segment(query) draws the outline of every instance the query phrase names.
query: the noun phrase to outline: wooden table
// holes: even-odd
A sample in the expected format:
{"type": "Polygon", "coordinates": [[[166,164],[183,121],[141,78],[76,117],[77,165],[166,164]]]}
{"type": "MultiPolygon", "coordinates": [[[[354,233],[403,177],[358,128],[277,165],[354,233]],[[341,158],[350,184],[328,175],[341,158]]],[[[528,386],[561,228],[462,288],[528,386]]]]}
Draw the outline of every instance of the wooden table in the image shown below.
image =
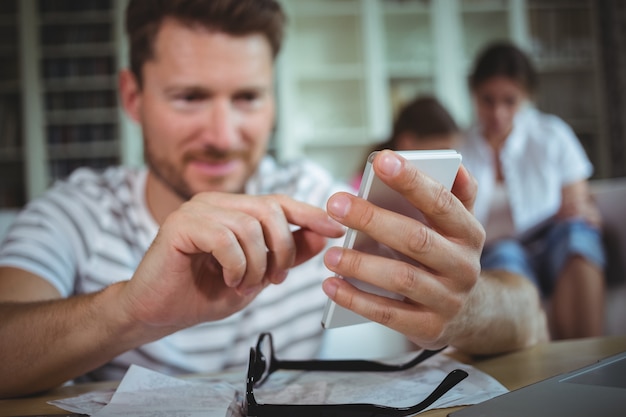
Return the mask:
{"type": "MultiPolygon", "coordinates": [[[[509,389],[513,390],[550,377],[588,365],[604,358],[626,350],[626,336],[608,337],[562,341],[543,344],[524,350],[504,355],[481,358],[470,357],[459,353],[451,353],[453,357],[461,362],[467,363],[491,375],[509,389]]],[[[90,391],[114,387],[116,383],[104,382],[62,387],[38,396],[7,400],[0,400],[0,416],[33,416],[45,414],[57,414],[62,415],[67,413],[57,407],[48,405],[47,401],[75,396],[90,391]]],[[[430,411],[419,415],[425,417],[446,416],[452,411],[459,408],[450,408],[430,411]]]]}
{"type": "MultiPolygon", "coordinates": [[[[565,372],[571,371],[593,363],[599,360],[626,350],[626,336],[583,339],[553,342],[539,345],[520,351],[495,357],[481,358],[472,358],[459,354],[451,355],[457,360],[471,365],[492,376],[510,390],[514,390],[565,372]]],[[[433,410],[419,415],[426,417],[443,417],[462,407],[453,408],[433,410]]]]}

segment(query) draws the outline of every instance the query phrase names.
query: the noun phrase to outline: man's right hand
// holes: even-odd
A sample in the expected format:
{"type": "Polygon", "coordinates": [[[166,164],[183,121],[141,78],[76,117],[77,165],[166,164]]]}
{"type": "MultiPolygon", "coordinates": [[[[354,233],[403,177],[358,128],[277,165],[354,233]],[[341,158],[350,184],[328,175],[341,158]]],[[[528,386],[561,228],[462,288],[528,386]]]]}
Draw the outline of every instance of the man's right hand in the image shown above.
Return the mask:
{"type": "Polygon", "coordinates": [[[242,309],[264,288],[271,283],[280,284],[286,277],[289,269],[311,258],[323,249],[327,237],[340,237],[345,229],[331,218],[321,209],[281,195],[253,196],[224,193],[200,193],[183,205],[166,219],[152,245],[124,290],[123,308],[135,319],[147,324],[165,329],[187,327],[201,322],[222,319],[242,309]]]}

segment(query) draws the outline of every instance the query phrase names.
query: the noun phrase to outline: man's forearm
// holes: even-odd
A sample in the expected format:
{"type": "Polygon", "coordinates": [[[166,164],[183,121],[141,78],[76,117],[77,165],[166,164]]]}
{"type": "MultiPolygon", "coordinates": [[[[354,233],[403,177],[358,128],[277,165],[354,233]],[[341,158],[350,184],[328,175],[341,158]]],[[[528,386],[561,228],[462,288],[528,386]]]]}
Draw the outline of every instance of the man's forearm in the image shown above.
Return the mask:
{"type": "Polygon", "coordinates": [[[52,388],[68,380],[72,379],[100,366],[126,350],[156,338],[121,314],[115,300],[123,283],[119,283],[97,293],[65,299],[28,303],[14,303],[8,302],[0,304],[0,350],[3,359],[0,365],[0,397],[7,397],[25,395],[52,388]]]}
{"type": "Polygon", "coordinates": [[[458,322],[453,324],[450,333],[460,335],[452,343],[456,348],[470,354],[493,354],[511,351],[534,345],[539,342],[549,340],[546,317],[541,305],[540,298],[537,290],[532,283],[523,277],[502,271],[488,271],[483,273],[474,289],[470,300],[465,307],[458,322]]]}

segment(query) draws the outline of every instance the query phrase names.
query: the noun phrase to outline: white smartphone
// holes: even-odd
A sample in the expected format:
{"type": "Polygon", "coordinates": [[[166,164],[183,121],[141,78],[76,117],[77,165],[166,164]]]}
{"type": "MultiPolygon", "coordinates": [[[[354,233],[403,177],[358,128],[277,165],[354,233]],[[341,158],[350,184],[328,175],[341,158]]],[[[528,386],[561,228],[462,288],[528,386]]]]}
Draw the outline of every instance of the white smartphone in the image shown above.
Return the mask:
{"type": "MultiPolygon", "coordinates": [[[[368,157],[358,195],[378,206],[424,222],[424,215],[399,193],[387,186],[375,175],[372,164],[374,158],[377,152],[373,152],[368,157]]],[[[454,150],[425,150],[423,151],[401,151],[397,152],[410,163],[448,189],[452,187],[462,158],[460,154],[454,150]]],[[[415,264],[414,260],[374,240],[365,234],[349,228],[345,235],[343,247],[390,258],[399,259],[415,264]]],[[[369,322],[368,319],[340,306],[328,298],[322,320],[322,326],[327,329],[369,322]]],[[[361,290],[401,300],[402,296],[350,277],[339,277],[348,281],[361,290]]]]}

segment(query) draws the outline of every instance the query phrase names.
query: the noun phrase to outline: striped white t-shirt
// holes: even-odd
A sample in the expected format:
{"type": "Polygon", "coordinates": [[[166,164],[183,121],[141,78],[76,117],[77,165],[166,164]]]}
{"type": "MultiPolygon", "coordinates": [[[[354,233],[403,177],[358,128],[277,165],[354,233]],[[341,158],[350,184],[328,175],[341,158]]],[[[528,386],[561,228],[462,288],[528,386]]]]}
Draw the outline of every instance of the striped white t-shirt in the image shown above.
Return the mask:
{"type": "MultiPolygon", "coordinates": [[[[156,235],[158,227],[146,208],[145,191],[146,170],[115,166],[99,174],[89,169],[78,169],[66,180],[57,182],[46,194],[28,204],[9,230],[0,248],[0,266],[18,267],[38,275],[52,283],[64,297],[97,291],[117,281],[129,279],[156,235]]],[[[316,355],[320,346],[322,330],[320,324],[325,298],[321,288],[321,281],[332,274],[324,267],[321,255],[291,270],[286,281],[282,285],[268,287],[245,309],[223,320],[199,325],[181,331],[123,354],[85,376],[82,380],[120,379],[132,363],[170,374],[211,372],[244,366],[260,332],[272,331],[278,357],[310,358],[316,355]]],[[[308,161],[298,161],[281,166],[268,156],[246,186],[246,194],[284,194],[323,208],[333,192],[349,189],[335,182],[327,172],[308,161]]]]}

